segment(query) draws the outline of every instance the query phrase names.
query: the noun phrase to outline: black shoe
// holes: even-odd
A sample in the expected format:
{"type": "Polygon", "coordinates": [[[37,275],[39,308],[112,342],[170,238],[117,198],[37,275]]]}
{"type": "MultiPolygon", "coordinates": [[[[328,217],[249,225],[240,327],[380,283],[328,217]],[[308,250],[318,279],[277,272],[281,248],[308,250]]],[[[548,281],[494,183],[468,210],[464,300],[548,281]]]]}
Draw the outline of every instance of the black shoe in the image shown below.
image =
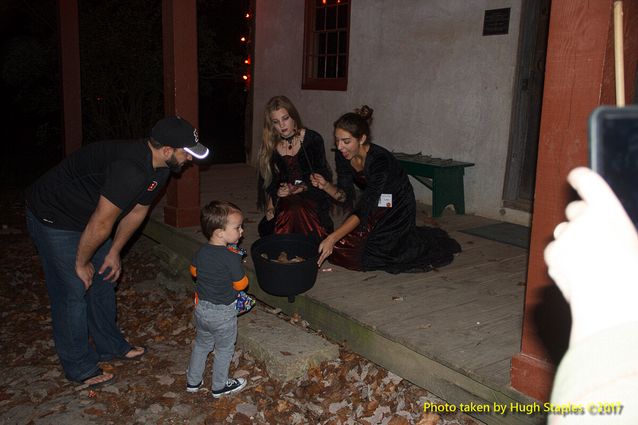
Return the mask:
{"type": "Polygon", "coordinates": [[[191,385],[187,383],[186,391],[192,393],[198,392],[202,387],[203,385],[203,380],[198,383],[199,384],[193,385],[191,385]]]}
{"type": "Polygon", "coordinates": [[[215,398],[219,398],[225,395],[230,395],[238,392],[242,390],[246,386],[247,382],[244,378],[238,378],[234,379],[228,379],[226,383],[225,387],[219,390],[213,390],[211,395],[215,398]]]}

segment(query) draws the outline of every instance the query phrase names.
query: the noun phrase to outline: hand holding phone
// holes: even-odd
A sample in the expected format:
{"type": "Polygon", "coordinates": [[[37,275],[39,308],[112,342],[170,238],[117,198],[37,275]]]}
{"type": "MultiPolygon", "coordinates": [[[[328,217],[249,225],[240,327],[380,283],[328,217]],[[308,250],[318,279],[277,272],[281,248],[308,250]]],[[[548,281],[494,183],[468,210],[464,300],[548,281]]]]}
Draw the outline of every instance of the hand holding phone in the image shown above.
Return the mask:
{"type": "Polygon", "coordinates": [[[590,118],[589,125],[590,158],[591,168],[604,178],[616,195],[634,224],[638,230],[638,106],[621,107],[601,106],[593,111],[590,118]]]}

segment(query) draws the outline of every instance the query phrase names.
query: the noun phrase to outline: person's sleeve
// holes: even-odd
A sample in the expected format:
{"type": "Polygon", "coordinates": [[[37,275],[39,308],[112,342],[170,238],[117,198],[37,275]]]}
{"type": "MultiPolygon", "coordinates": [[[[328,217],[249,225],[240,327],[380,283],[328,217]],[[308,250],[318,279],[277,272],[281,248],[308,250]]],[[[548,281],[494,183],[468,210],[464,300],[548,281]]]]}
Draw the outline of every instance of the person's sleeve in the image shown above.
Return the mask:
{"type": "Polygon", "coordinates": [[[241,264],[241,256],[240,256],[229,251],[228,254],[229,255],[230,271],[234,289],[239,291],[245,289],[248,285],[249,282],[242,265],[241,264]]]}
{"type": "Polygon", "coordinates": [[[381,195],[385,187],[388,178],[389,162],[388,157],[384,155],[380,155],[369,158],[371,161],[369,171],[366,175],[366,187],[353,210],[353,214],[357,215],[362,222],[365,222],[372,211],[377,207],[381,195]]]}
{"type": "Polygon", "coordinates": [[[260,209],[266,209],[267,199],[266,195],[266,191],[263,186],[264,184],[264,180],[261,174],[261,173],[258,174],[257,185],[257,208],[260,209]]]}
{"type": "Polygon", "coordinates": [[[332,174],[326,158],[324,141],[320,134],[313,131],[308,133],[308,143],[304,143],[305,154],[301,153],[303,157],[299,159],[304,165],[304,169],[308,171],[303,176],[305,184],[312,188],[309,177],[312,172],[321,174],[328,182],[332,182],[332,174]],[[308,165],[309,162],[310,168],[308,165]]]}
{"type": "Polygon", "coordinates": [[[274,157],[271,163],[272,171],[272,179],[270,185],[266,188],[266,192],[273,202],[275,204],[278,198],[277,193],[279,186],[280,182],[283,181],[282,171],[283,161],[279,161],[274,157]]]}
{"type": "Polygon", "coordinates": [[[638,363],[635,356],[638,351],[638,321],[602,331],[571,346],[561,361],[556,374],[552,390],[551,405],[572,405],[581,406],[585,411],[581,414],[572,414],[566,415],[550,414],[548,424],[604,424],[613,419],[613,424],[638,424],[638,363]],[[615,414],[609,416],[602,416],[600,410],[606,406],[613,406],[615,414]]]}
{"type": "Polygon", "coordinates": [[[100,193],[103,196],[119,208],[123,210],[130,206],[135,202],[142,190],[145,190],[146,181],[144,172],[139,166],[132,162],[128,161],[114,161],[107,169],[105,178],[105,182],[100,193]]]}
{"type": "Polygon", "coordinates": [[[195,255],[192,260],[191,263],[189,270],[191,275],[193,278],[197,278],[197,255],[195,255]]]}
{"type": "Polygon", "coordinates": [[[339,189],[343,190],[346,196],[345,207],[349,208],[352,207],[354,200],[354,191],[353,170],[349,163],[339,151],[335,151],[335,162],[337,174],[337,183],[336,185],[339,189]]]}

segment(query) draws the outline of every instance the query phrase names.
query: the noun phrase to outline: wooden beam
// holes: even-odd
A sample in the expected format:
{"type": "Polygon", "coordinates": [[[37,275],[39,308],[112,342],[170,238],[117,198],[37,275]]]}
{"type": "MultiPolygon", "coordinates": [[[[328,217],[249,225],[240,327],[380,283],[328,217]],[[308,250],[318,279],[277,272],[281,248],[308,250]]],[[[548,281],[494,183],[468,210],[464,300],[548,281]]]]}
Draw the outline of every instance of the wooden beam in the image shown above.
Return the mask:
{"type": "Polygon", "coordinates": [[[62,110],[62,144],[64,155],[68,155],[82,146],[82,121],[81,98],[80,56],[79,45],[79,17],[77,0],[58,0],[60,69],[62,110]]]}
{"type": "MultiPolygon", "coordinates": [[[[548,400],[555,368],[567,348],[570,326],[569,307],[548,275],[542,252],[552,237],[554,227],[564,219],[564,207],[576,196],[566,182],[567,173],[575,167],[588,164],[588,118],[593,109],[601,104],[614,104],[613,35],[612,1],[584,2],[577,0],[558,0],[552,2],[537,168],[534,210],[532,222],[531,241],[524,315],[521,353],[513,358],[511,378],[513,387],[537,399],[548,400]]],[[[635,50],[627,65],[635,71],[635,50]]],[[[626,15],[626,21],[635,14],[636,6],[626,15]]],[[[626,90],[633,90],[633,85],[626,90]]]]}
{"type": "MultiPolygon", "coordinates": [[[[190,122],[194,127],[198,128],[198,80],[197,57],[197,9],[195,0],[162,0],[163,22],[164,85],[165,115],[180,115],[190,122]]],[[[168,224],[178,227],[198,226],[200,210],[199,189],[200,182],[198,166],[192,166],[185,169],[180,176],[172,179],[167,190],[167,204],[164,210],[164,221],[168,224]]]]}

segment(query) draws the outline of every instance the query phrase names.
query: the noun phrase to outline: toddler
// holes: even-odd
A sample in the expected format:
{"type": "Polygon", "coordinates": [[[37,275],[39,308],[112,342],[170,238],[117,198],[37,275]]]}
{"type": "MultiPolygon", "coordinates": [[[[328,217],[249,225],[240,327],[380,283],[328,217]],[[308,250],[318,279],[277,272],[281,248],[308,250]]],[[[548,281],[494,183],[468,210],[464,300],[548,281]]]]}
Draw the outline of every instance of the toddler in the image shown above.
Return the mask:
{"type": "Polygon", "coordinates": [[[209,241],[195,253],[190,272],[196,279],[196,305],[194,314],[196,322],[196,337],[187,373],[187,392],[196,392],[203,386],[203,375],[208,354],[215,349],[212,377],[212,394],[215,398],[239,392],[245,387],[247,382],[244,378],[228,378],[229,367],[233,356],[237,333],[237,318],[236,301],[238,292],[246,288],[249,282],[241,263],[241,256],[227,248],[227,244],[236,244],[243,234],[243,216],[239,207],[227,201],[213,201],[201,209],[201,225],[203,233],[209,241]]]}

